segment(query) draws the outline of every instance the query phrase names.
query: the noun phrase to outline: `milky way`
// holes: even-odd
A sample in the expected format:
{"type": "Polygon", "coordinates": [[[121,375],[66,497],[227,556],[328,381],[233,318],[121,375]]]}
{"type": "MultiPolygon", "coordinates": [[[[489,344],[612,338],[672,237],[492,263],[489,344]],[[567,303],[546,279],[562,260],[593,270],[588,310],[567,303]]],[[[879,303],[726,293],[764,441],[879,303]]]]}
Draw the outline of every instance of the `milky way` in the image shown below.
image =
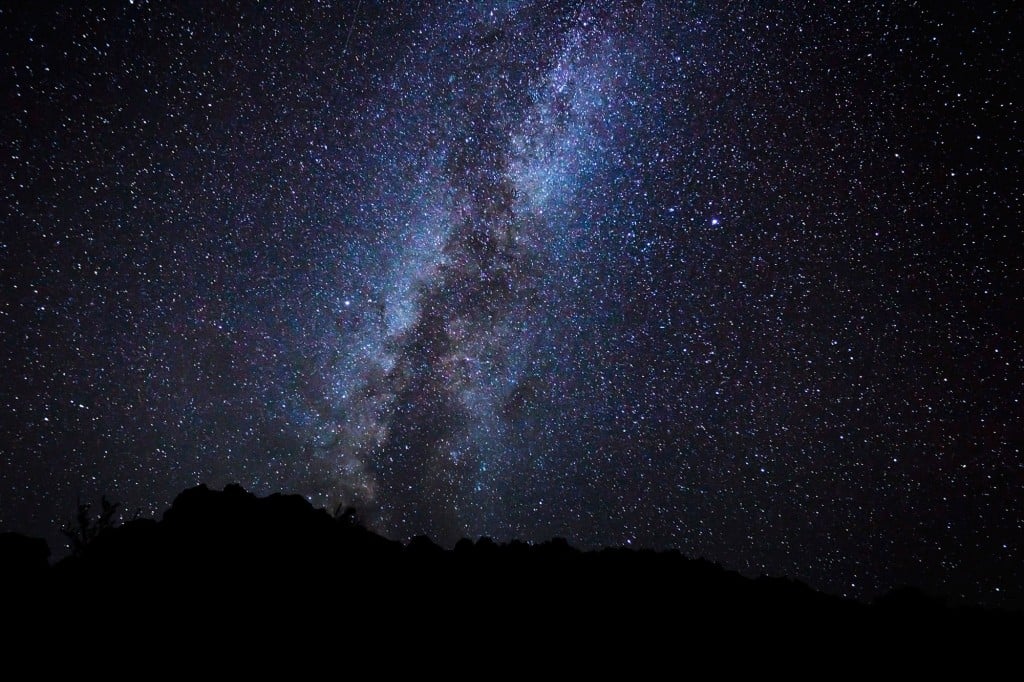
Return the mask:
{"type": "Polygon", "coordinates": [[[792,4],[676,2],[357,2],[161,5],[138,0],[89,9],[1,9],[5,106],[0,143],[3,215],[1,525],[51,538],[78,501],[106,495],[155,515],[186,485],[238,482],[257,492],[296,491],[325,507],[355,504],[371,527],[398,539],[424,533],[448,544],[463,536],[674,548],[747,572],[793,576],[838,593],[866,596],[901,582],[993,604],[1021,601],[1024,479],[1021,420],[1020,130],[1012,77],[1021,66],[1014,40],[1021,13],[1010,5],[948,11],[905,3],[792,4]]]}

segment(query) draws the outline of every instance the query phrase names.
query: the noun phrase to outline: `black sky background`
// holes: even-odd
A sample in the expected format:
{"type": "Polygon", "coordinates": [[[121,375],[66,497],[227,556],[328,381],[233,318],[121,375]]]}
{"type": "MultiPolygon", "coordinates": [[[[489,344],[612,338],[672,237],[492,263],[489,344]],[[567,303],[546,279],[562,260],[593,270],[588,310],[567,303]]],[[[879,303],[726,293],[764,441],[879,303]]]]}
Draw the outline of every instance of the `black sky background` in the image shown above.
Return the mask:
{"type": "Polygon", "coordinates": [[[1022,604],[1021,216],[1020,10],[1012,3],[806,3],[518,2],[136,3],[13,4],[0,8],[3,116],[0,120],[0,370],[0,527],[45,536],[59,553],[58,529],[77,504],[104,495],[157,515],[184,486],[237,481],[256,492],[297,491],[320,505],[357,504],[375,529],[399,539],[425,532],[446,543],[464,535],[679,549],[745,572],[792,576],[838,593],[867,597],[901,582],[985,604],[1022,604]]]}

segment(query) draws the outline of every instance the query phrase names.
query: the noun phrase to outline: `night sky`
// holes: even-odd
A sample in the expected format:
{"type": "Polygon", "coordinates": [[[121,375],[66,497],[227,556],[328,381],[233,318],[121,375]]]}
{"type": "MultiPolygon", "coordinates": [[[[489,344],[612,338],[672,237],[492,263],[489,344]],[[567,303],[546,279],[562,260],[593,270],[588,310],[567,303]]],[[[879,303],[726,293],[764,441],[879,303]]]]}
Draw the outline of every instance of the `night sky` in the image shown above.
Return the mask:
{"type": "Polygon", "coordinates": [[[319,506],[356,505],[372,528],[400,540],[425,532],[444,544],[463,536],[677,549],[747,573],[789,576],[833,592],[866,598],[902,582],[988,604],[1024,604],[1024,429],[1022,425],[1022,257],[1021,10],[1012,3],[869,2],[431,1],[6,3],[0,6],[0,528],[46,536],[60,555],[59,528],[81,501],[107,497],[158,515],[183,487],[236,481],[256,493],[298,492],[319,506]]]}

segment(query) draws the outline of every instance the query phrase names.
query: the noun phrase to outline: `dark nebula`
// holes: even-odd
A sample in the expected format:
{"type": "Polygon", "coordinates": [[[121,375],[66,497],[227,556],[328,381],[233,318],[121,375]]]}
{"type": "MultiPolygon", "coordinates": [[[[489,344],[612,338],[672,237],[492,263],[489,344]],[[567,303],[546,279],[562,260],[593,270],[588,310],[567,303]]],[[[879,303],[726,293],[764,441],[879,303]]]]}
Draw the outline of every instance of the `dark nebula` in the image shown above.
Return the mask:
{"type": "Polygon", "coordinates": [[[402,540],[423,532],[449,545],[462,536],[675,548],[744,572],[790,576],[836,593],[865,597],[904,582],[955,598],[998,604],[1024,604],[1024,468],[1021,395],[1022,223],[1019,9],[1012,3],[855,2],[829,3],[600,1],[162,3],[126,0],[116,3],[0,6],[3,114],[0,121],[1,526],[51,538],[76,505],[104,495],[156,515],[186,486],[238,482],[254,492],[297,491],[319,506],[356,505],[373,529],[402,540]]]}

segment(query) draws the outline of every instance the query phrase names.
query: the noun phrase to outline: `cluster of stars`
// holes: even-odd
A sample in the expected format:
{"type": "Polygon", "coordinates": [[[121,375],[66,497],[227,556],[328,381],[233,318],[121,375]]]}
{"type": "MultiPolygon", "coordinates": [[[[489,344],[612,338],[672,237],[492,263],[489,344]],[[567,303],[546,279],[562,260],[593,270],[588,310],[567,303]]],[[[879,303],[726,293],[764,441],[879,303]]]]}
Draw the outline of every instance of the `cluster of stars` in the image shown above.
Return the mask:
{"type": "Polygon", "coordinates": [[[746,572],[793,576],[834,592],[866,597],[903,582],[968,600],[1019,604],[1024,530],[1020,341],[1015,325],[1021,305],[1019,135],[1013,7],[942,9],[880,1],[758,8],[757,3],[505,0],[490,2],[313,2],[184,7],[138,1],[83,8],[0,7],[6,115],[0,125],[2,333],[0,524],[55,539],[76,501],[106,496],[156,514],[186,485],[238,482],[257,492],[296,491],[325,506],[356,504],[376,530],[400,539],[424,532],[447,543],[465,535],[678,549],[746,572]]]}

